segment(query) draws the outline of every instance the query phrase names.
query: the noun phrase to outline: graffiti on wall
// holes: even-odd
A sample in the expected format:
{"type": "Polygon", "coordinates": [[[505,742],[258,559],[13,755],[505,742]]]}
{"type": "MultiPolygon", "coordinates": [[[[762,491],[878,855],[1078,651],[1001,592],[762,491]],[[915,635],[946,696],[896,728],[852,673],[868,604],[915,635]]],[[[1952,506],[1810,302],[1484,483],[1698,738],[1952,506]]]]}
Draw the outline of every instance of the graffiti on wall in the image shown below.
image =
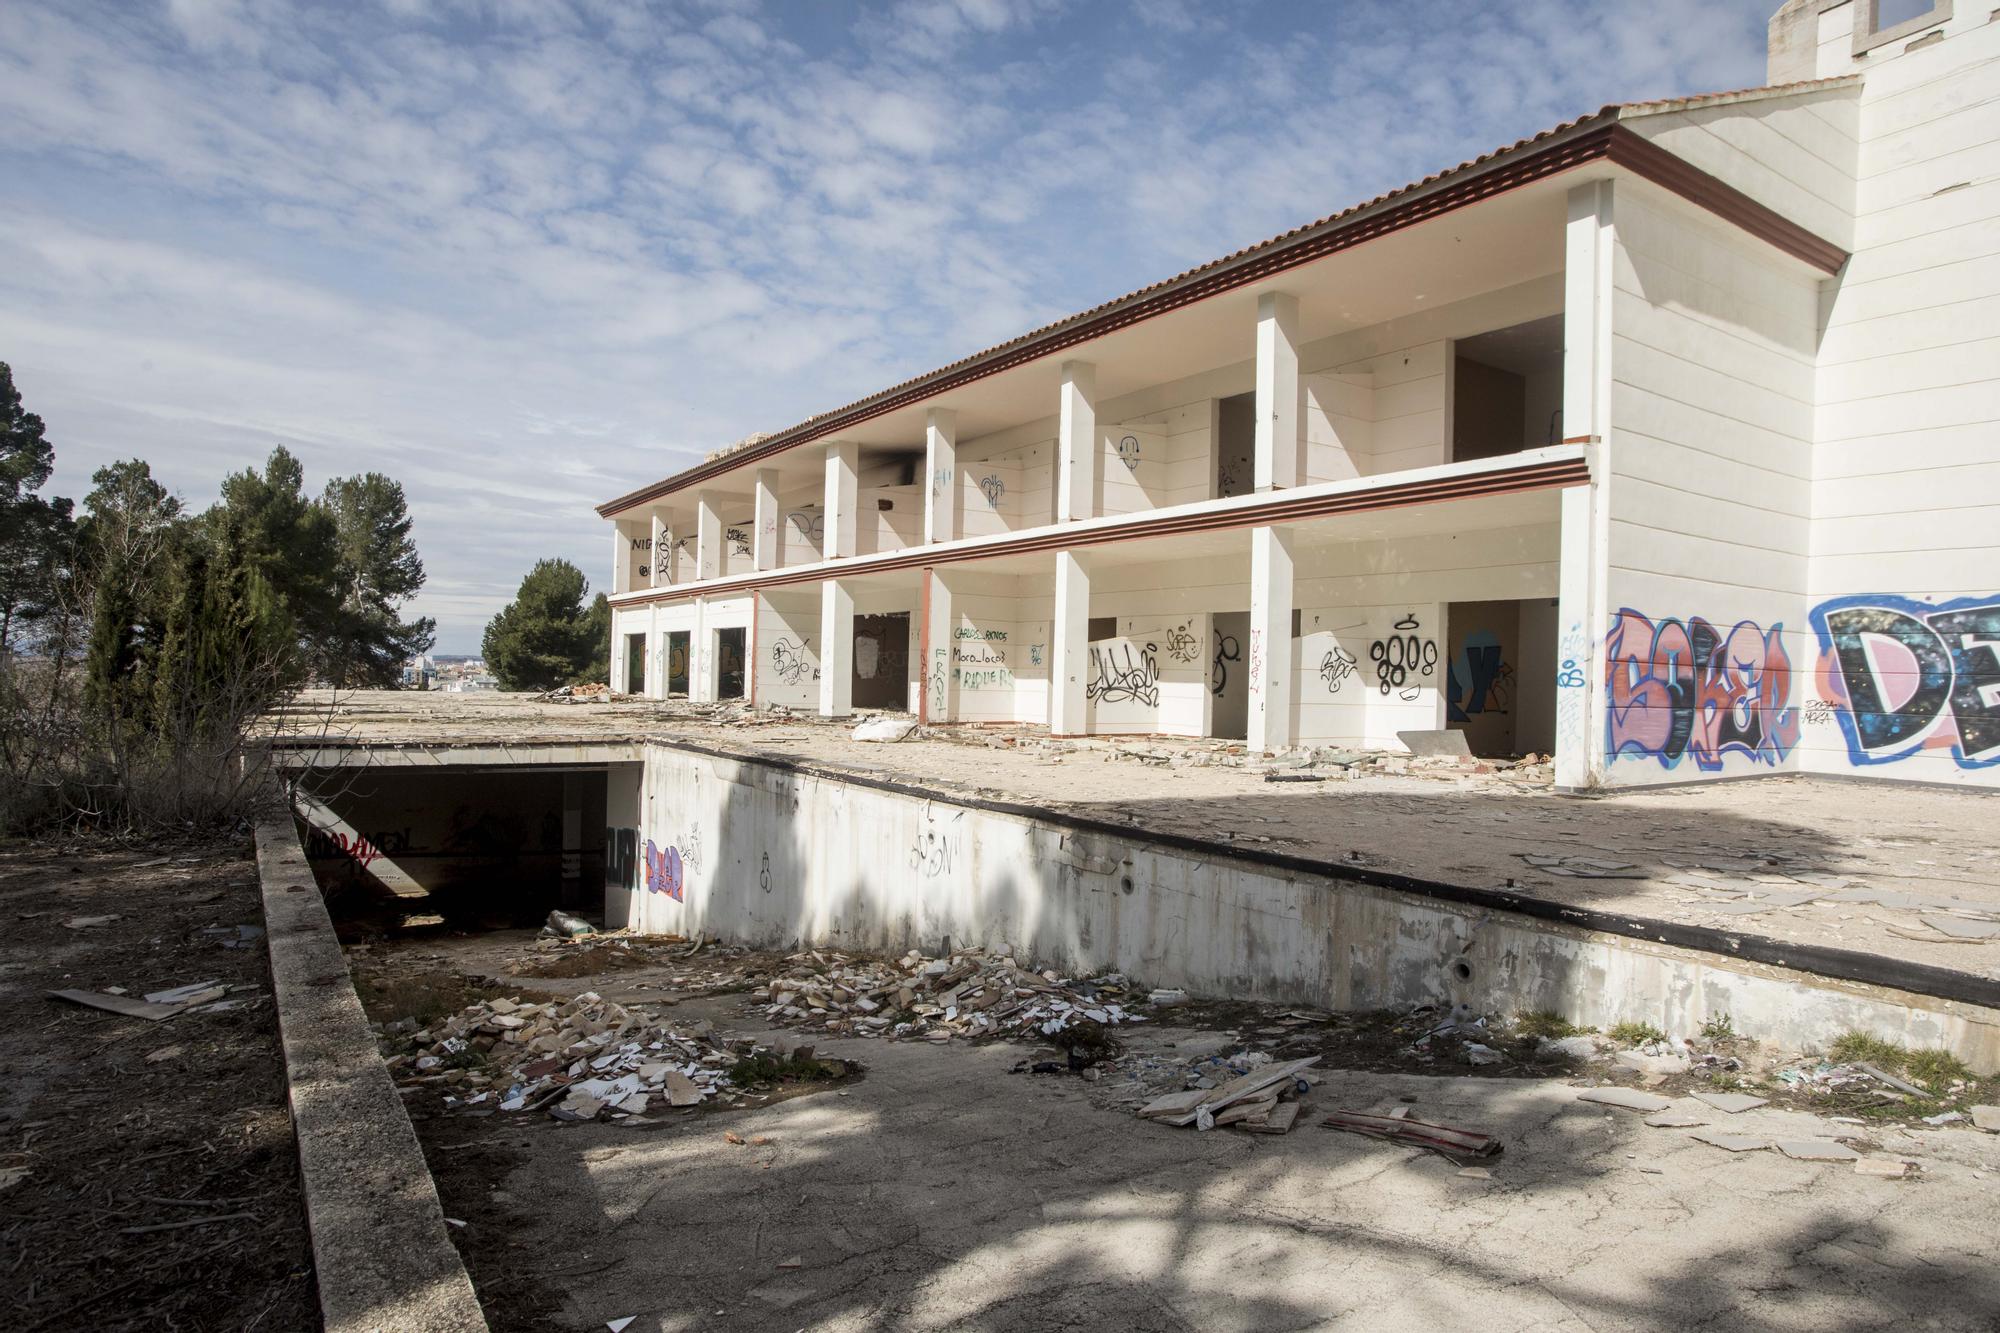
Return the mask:
{"type": "Polygon", "coordinates": [[[773,674],[778,681],[786,685],[797,685],[809,678],[815,680],[819,679],[819,673],[806,656],[807,640],[794,641],[782,635],[773,642],[771,653],[773,674]]]}
{"type": "Polygon", "coordinates": [[[308,830],[306,853],[309,860],[348,858],[364,868],[387,855],[394,855],[408,850],[410,842],[410,829],[378,831],[370,837],[357,833],[351,835],[315,827],[308,830]]]}
{"type": "Polygon", "coordinates": [[[1126,641],[1092,646],[1090,650],[1091,674],[1086,686],[1086,698],[1105,704],[1133,701],[1149,707],[1157,706],[1159,702],[1157,646],[1149,641],[1142,648],[1126,641]]]}
{"type": "Polygon", "coordinates": [[[1424,635],[1419,618],[1412,612],[1395,621],[1390,635],[1375,640],[1370,644],[1369,657],[1375,668],[1379,692],[1384,696],[1395,693],[1408,702],[1419,698],[1421,679],[1433,676],[1438,658],[1438,647],[1435,640],[1424,635]]]}
{"type": "Polygon", "coordinates": [[[1006,489],[1004,479],[996,474],[983,477],[978,481],[978,486],[990,507],[997,509],[1006,489]]]}
{"type": "Polygon", "coordinates": [[[1136,472],[1141,460],[1141,447],[1139,439],[1133,435],[1125,435],[1117,442],[1116,449],[1117,456],[1130,472],[1136,472]]]}
{"type": "Polygon", "coordinates": [[[928,679],[929,712],[933,720],[942,720],[947,708],[947,677],[948,649],[940,645],[932,650],[933,659],[928,679]]]}
{"type": "Polygon", "coordinates": [[[2000,598],[1965,598],[1940,604],[1882,595],[1860,595],[1826,601],[1810,613],[1821,651],[1818,678],[1819,693],[1836,708],[1854,765],[1893,763],[1928,749],[1946,750],[1961,768],[1981,768],[2000,764],[2000,598]]]}
{"type": "Polygon", "coordinates": [[[918,831],[908,854],[908,863],[911,870],[927,878],[934,878],[949,874],[962,853],[962,823],[965,813],[959,810],[941,825],[933,815],[927,813],[924,827],[918,831]]]}
{"type": "Polygon", "coordinates": [[[733,555],[748,556],[752,554],[752,547],[748,533],[742,527],[729,527],[724,533],[733,555]]]}
{"type": "Polygon", "coordinates": [[[825,516],[822,511],[793,511],[787,515],[787,520],[798,532],[801,537],[807,539],[816,546],[823,544],[825,525],[825,516]]]}
{"type": "Polygon", "coordinates": [[[1168,656],[1177,663],[1187,664],[1195,661],[1199,653],[1200,641],[1191,628],[1194,623],[1190,620],[1168,630],[1164,637],[1168,656]]]}
{"type": "Polygon", "coordinates": [[[1470,632],[1447,672],[1447,720],[1459,722],[1469,721],[1471,715],[1483,713],[1507,714],[1514,669],[1503,660],[1502,649],[1497,636],[1487,629],[1470,632]]]}
{"type": "Polygon", "coordinates": [[[1235,636],[1217,633],[1214,637],[1214,650],[1211,666],[1210,693],[1218,698],[1224,694],[1228,677],[1228,663],[1241,662],[1241,647],[1235,636]]]}
{"type": "Polygon", "coordinates": [[[647,892],[663,894],[676,901],[684,901],[684,873],[683,860],[678,849],[672,845],[662,850],[649,838],[645,845],[645,875],[647,892]]]}
{"type": "Polygon", "coordinates": [[[1329,694],[1338,694],[1344,682],[1355,674],[1359,660],[1337,644],[1322,656],[1318,666],[1318,672],[1329,694]]]}
{"type": "Polygon", "coordinates": [[[1776,765],[1789,755],[1800,737],[1800,715],[1791,702],[1791,664],[1782,642],[1782,624],[1766,629],[1747,619],[1723,634],[1701,617],[1655,621],[1632,609],[1619,611],[1606,638],[1607,752],[1612,761],[1623,755],[1655,759],[1667,769],[1689,756],[1704,771],[1719,771],[1730,754],[1739,754],[1755,762],[1776,765]]]}

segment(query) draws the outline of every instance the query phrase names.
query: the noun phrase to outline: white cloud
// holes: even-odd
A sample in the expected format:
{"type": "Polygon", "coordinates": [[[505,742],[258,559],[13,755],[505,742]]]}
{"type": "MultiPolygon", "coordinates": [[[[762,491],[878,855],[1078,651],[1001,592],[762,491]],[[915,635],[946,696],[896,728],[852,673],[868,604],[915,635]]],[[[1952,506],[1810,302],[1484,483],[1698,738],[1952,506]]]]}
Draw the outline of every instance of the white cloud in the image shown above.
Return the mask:
{"type": "Polygon", "coordinates": [[[301,453],[315,479],[369,467],[398,475],[410,492],[446,649],[466,649],[534,557],[562,553],[601,579],[604,540],[589,505],[693,462],[715,445],[795,420],[1606,102],[1756,82],[1765,0],[1714,0],[1682,6],[1347,4],[1337,14],[1136,0],[1131,10],[1039,0],[911,0],[846,21],[814,6],[600,0],[387,0],[341,7],[272,0],[173,0],[151,9],[98,0],[17,0],[0,8],[0,165],[11,185],[0,219],[0,349],[59,446],[58,486],[80,495],[94,466],[138,453],[194,502],[280,442],[301,453]]]}

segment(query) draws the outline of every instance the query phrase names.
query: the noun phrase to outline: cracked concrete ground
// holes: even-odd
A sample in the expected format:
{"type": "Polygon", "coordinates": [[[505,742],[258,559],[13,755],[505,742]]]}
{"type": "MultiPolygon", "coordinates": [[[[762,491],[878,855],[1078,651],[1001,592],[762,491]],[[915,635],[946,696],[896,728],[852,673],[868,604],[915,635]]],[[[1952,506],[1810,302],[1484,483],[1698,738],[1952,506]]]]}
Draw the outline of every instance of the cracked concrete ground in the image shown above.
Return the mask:
{"type": "MultiPolygon", "coordinates": [[[[562,1127],[536,1117],[431,1121],[425,1137],[467,1136],[507,1146],[478,1180],[484,1212],[456,1235],[474,1270],[536,1272],[558,1327],[585,1329],[634,1315],[633,1333],[700,1329],[935,1330],[1141,1330],[1428,1329],[1477,1323],[1484,1333],[1521,1329],[1994,1329],[2000,1325],[2000,1138],[1962,1130],[1876,1132],[1879,1153],[1922,1161],[1922,1175],[1904,1182],[1861,1177],[1849,1165],[1720,1150],[1626,1112],[1579,1102],[1566,1083],[1328,1072],[1291,1135],[1272,1137],[1160,1127],[1101,1105],[1107,1090],[1073,1078],[1008,1074],[1021,1046],[821,1041],[820,1053],[863,1060],[869,1073],[859,1084],[745,1112],[691,1115],[649,1131],[598,1124],[562,1127]],[[1418,1117],[1496,1133],[1506,1145],[1487,1179],[1469,1178],[1441,1158],[1320,1127],[1310,1110],[1391,1106],[1407,1094],[1418,1117]]],[[[1792,1111],[1724,1115],[1689,1101],[1714,1126],[1749,1134],[1826,1134],[1847,1129],[1792,1111]]],[[[765,1032],[727,996],[677,1006],[747,1036],[765,1032]]],[[[497,1303],[482,1289],[495,1329],[530,1325],[497,1303]]],[[[1157,1028],[1120,1034],[1155,1048],[1178,1034],[1157,1028]]]]}

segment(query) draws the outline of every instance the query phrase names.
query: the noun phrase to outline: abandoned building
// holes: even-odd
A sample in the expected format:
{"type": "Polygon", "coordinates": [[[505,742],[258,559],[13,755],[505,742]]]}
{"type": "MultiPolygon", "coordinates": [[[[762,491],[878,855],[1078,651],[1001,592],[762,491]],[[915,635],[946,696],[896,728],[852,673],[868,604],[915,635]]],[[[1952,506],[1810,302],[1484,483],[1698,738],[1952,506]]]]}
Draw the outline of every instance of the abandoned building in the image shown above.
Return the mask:
{"type": "Polygon", "coordinates": [[[1462,728],[1474,754],[1554,753],[1558,786],[1578,789],[1797,771],[1987,784],[2000,772],[2000,433],[2000,94],[1992,72],[2000,31],[1981,6],[1794,0],[1773,20],[1769,87],[1604,109],[708,459],[599,507],[613,527],[614,689],[846,715],[904,709],[926,722],[1044,726],[1051,734],[1235,737],[1264,752],[1305,745],[1395,746],[1401,730],[1462,728]]]}

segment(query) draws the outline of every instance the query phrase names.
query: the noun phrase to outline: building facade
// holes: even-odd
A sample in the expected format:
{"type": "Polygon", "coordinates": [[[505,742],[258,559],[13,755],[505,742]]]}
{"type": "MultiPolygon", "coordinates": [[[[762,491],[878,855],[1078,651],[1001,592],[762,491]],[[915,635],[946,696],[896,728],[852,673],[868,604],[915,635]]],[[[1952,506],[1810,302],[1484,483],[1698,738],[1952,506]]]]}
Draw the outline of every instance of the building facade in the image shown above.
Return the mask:
{"type": "Polygon", "coordinates": [[[612,687],[620,691],[844,715],[903,709],[931,723],[1031,725],[1053,733],[1233,737],[1262,752],[1307,745],[1397,748],[1399,731],[1462,728],[1475,754],[1554,753],[1558,786],[1579,789],[1793,771],[1992,785],[2000,780],[2000,24],[1944,1],[1917,15],[1882,0],[1793,0],[1771,20],[1770,87],[1663,102],[1614,106],[763,438],[600,506],[614,530],[612,687]]]}

